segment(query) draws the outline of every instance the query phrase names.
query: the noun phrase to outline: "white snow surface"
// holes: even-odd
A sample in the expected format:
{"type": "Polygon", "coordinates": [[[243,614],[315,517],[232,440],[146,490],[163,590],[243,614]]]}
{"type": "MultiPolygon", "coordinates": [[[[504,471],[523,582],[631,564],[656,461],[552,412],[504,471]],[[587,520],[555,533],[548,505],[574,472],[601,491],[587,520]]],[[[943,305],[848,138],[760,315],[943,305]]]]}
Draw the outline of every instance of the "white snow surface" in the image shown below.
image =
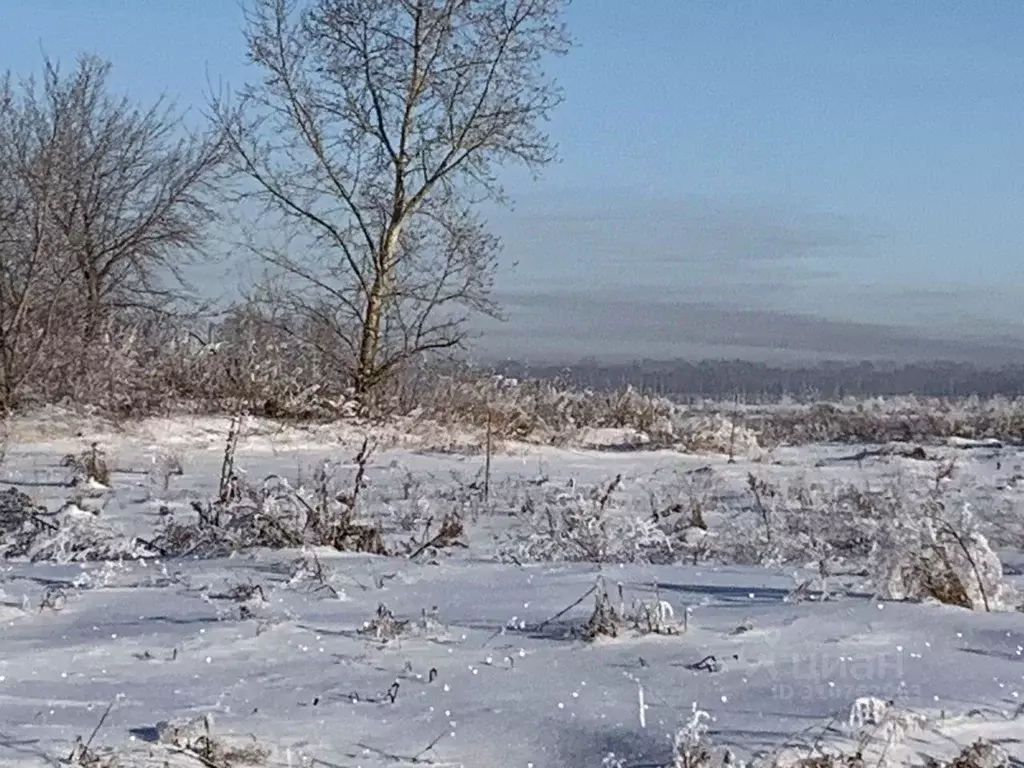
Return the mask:
{"type": "MultiPolygon", "coordinates": [[[[980,736],[999,743],[1015,759],[1024,761],[1024,613],[983,613],[930,603],[881,602],[850,578],[831,600],[790,601],[795,568],[718,565],[501,564],[494,559],[495,539],[509,523],[510,512],[495,512],[467,522],[469,546],[417,561],[316,550],[334,591],[293,575],[293,562],[314,552],[260,550],[214,560],[161,558],[65,565],[0,560],[0,766],[44,766],[66,757],[79,736],[100,753],[116,750],[141,764],[199,765],[155,742],[162,722],[211,715],[214,733],[242,744],[254,739],[272,750],[266,764],[345,766],[437,765],[596,768],[611,752],[628,767],[671,765],[673,735],[697,707],[711,714],[709,739],[745,758],[814,743],[846,744],[858,737],[848,718],[854,700],[871,695],[929,718],[894,754],[948,756],[980,736]],[[570,635],[593,611],[592,597],[561,613],[591,589],[599,575],[629,599],[664,600],[688,626],[678,636],[624,636],[587,643],[570,635]],[[361,631],[382,603],[409,625],[387,642],[361,631]],[[260,591],[243,603],[225,594],[236,584],[258,585],[260,591]],[[710,656],[718,671],[690,668],[710,656]],[[48,592],[59,608],[39,607],[48,592]]],[[[55,510],[69,498],[61,456],[100,442],[114,470],[110,488],[88,491],[102,516],[136,535],[152,536],[162,505],[175,508],[215,496],[227,419],[166,420],[115,426],[51,420],[14,428],[0,472],[0,489],[12,484],[55,510]],[[164,490],[154,471],[172,455],[183,467],[164,490]]],[[[748,471],[779,478],[831,476],[859,481],[935,469],[901,456],[817,466],[822,460],[856,452],[840,445],[779,449],[761,463],[662,451],[567,450],[521,445],[493,459],[494,485],[544,477],[550,484],[598,484],[622,474],[624,486],[642,494],[660,473],[712,466],[724,480],[723,496],[740,499],[748,471]]],[[[294,479],[327,457],[349,463],[363,435],[357,428],[277,429],[250,425],[239,444],[237,464],[253,479],[274,473],[294,479]]],[[[477,476],[483,457],[421,452],[410,437],[372,455],[369,482],[392,485],[411,474],[427,487],[477,476]]],[[[1020,505],[1015,481],[1024,453],[1013,446],[936,446],[958,462],[976,486],[977,505],[1020,505]]],[[[1021,586],[1019,552],[1001,551],[1010,583],[1021,586]]]]}

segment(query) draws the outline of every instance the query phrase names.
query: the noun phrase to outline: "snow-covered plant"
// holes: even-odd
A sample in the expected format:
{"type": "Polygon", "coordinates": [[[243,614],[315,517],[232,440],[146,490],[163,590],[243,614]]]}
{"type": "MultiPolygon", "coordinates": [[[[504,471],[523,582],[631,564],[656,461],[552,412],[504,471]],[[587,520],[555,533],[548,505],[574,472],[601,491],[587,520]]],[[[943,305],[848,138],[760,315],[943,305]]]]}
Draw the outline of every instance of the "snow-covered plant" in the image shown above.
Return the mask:
{"type": "Polygon", "coordinates": [[[852,728],[859,729],[869,726],[880,725],[892,707],[892,703],[872,696],[858,697],[851,705],[848,720],[852,728]]]}
{"type": "Polygon", "coordinates": [[[765,410],[759,426],[763,441],[772,444],[796,445],[817,442],[843,442],[859,444],[907,443],[939,438],[1020,440],[1024,433],[1024,400],[998,397],[984,399],[973,397],[952,401],[943,399],[911,396],[851,400],[841,403],[818,403],[765,410]]]}
{"type": "Polygon", "coordinates": [[[636,514],[615,497],[622,484],[621,475],[607,485],[596,487],[585,493],[561,489],[543,489],[540,498],[532,496],[526,498],[517,516],[517,524],[508,531],[498,549],[498,557],[505,562],[592,562],[596,563],[667,562],[672,560],[672,542],[654,519],[636,514]]]}
{"type": "Polygon", "coordinates": [[[237,495],[205,504],[193,502],[194,518],[185,521],[171,517],[167,519],[156,540],[161,548],[174,554],[197,554],[205,556],[221,556],[245,549],[263,547],[276,549],[312,546],[331,546],[340,550],[384,554],[386,550],[378,527],[357,520],[353,497],[332,493],[318,482],[313,489],[294,487],[284,478],[271,474],[258,488],[239,484],[237,495]]]}
{"type": "Polygon", "coordinates": [[[157,725],[158,744],[185,755],[196,757],[202,765],[220,768],[232,768],[236,766],[264,764],[271,754],[271,750],[254,740],[244,744],[230,743],[224,738],[212,734],[213,722],[211,715],[206,714],[192,718],[162,722],[157,725]]]}
{"type": "Polygon", "coordinates": [[[631,632],[642,634],[676,635],[685,631],[685,614],[683,621],[677,620],[671,604],[657,596],[650,600],[635,600],[627,605],[625,601],[623,584],[617,585],[617,601],[613,600],[608,591],[603,577],[599,577],[592,589],[595,600],[593,612],[578,633],[583,639],[594,640],[600,637],[618,637],[621,632],[631,632]]]}
{"type": "Polygon", "coordinates": [[[673,473],[670,479],[663,479],[659,476],[648,493],[652,519],[668,538],[674,558],[695,564],[714,556],[718,536],[710,528],[708,520],[711,515],[723,511],[720,499],[721,484],[720,477],[709,467],[693,471],[673,473]]]}
{"type": "Polygon", "coordinates": [[[363,623],[362,627],[358,630],[360,634],[368,636],[383,643],[391,641],[402,635],[409,624],[409,620],[398,620],[390,609],[384,603],[380,603],[373,617],[369,620],[363,623]]]}
{"type": "Polygon", "coordinates": [[[556,444],[572,442],[583,428],[608,428],[631,429],[657,437],[663,434],[671,437],[673,421],[681,407],[667,399],[643,394],[630,387],[614,392],[578,389],[563,381],[528,379],[519,380],[501,376],[488,376],[467,370],[464,375],[438,376],[421,400],[420,415],[443,424],[459,424],[481,428],[488,426],[495,440],[525,440],[556,444]]]}
{"type": "Polygon", "coordinates": [[[884,762],[884,758],[895,748],[905,744],[908,736],[923,729],[927,724],[927,719],[924,715],[897,707],[893,702],[870,696],[856,698],[851,706],[848,719],[849,725],[859,737],[860,746],[858,753],[862,755],[873,742],[881,751],[880,764],[884,762]]]}
{"type": "Polygon", "coordinates": [[[648,601],[639,601],[633,604],[631,612],[627,614],[637,628],[646,633],[661,634],[675,634],[679,632],[679,625],[675,618],[674,610],[669,602],[659,598],[648,601]]]}
{"type": "Polygon", "coordinates": [[[179,453],[171,451],[156,453],[151,460],[153,465],[150,475],[151,481],[165,492],[169,489],[171,477],[184,475],[183,461],[179,453]]]}
{"type": "Polygon", "coordinates": [[[334,586],[334,575],[323,563],[313,550],[307,550],[290,564],[288,585],[295,588],[304,588],[313,593],[329,595],[339,599],[346,598],[345,591],[334,586]]]}
{"type": "Polygon", "coordinates": [[[717,543],[717,552],[740,562],[814,567],[815,577],[798,583],[793,599],[816,592],[827,596],[830,576],[846,564],[867,564],[871,581],[879,596],[888,599],[934,599],[975,610],[999,610],[1013,606],[1016,596],[1003,579],[1002,566],[968,505],[962,501],[957,488],[948,483],[952,470],[947,464],[930,483],[903,478],[877,488],[861,487],[848,483],[794,482],[784,485],[772,484],[751,474],[748,478],[750,508],[743,524],[726,526],[717,543]]]}
{"type": "Polygon", "coordinates": [[[73,504],[68,504],[57,514],[48,518],[46,524],[35,527],[30,534],[20,539],[19,544],[20,553],[33,561],[44,561],[60,563],[138,559],[153,555],[154,551],[137,539],[128,535],[117,525],[93,512],[84,510],[73,504]]]}
{"type": "Polygon", "coordinates": [[[887,599],[930,599],[979,611],[992,611],[1013,609],[1017,597],[1011,586],[1004,581],[1001,561],[990,545],[968,503],[951,503],[936,494],[931,494],[917,505],[908,505],[899,509],[899,514],[883,522],[876,534],[870,560],[876,588],[880,596],[887,599]]]}
{"type": "Polygon", "coordinates": [[[713,763],[713,752],[707,736],[708,730],[708,724],[711,720],[710,714],[701,708],[694,701],[689,719],[682,727],[678,729],[673,738],[673,761],[669,768],[705,768],[713,763]]]}
{"type": "Polygon", "coordinates": [[[31,547],[34,539],[44,529],[56,530],[56,523],[52,520],[53,516],[44,506],[35,504],[27,494],[14,488],[8,488],[0,492],[0,554],[7,558],[25,556],[31,547]]]}
{"type": "Polygon", "coordinates": [[[88,449],[78,454],[66,454],[61,461],[61,466],[68,467],[74,471],[73,483],[77,485],[91,483],[109,487],[111,480],[109,467],[105,452],[96,443],[92,443],[88,449]]]}
{"type": "Polygon", "coordinates": [[[817,588],[827,592],[829,575],[846,562],[863,558],[870,552],[871,533],[886,513],[891,501],[884,492],[873,492],[849,484],[804,482],[799,479],[785,485],[777,485],[750,474],[747,482],[750,505],[746,522],[726,527],[727,535],[719,544],[719,551],[733,555],[734,560],[770,565],[812,565],[817,572],[817,588]]]}
{"type": "Polygon", "coordinates": [[[1016,763],[1002,746],[980,739],[963,748],[959,754],[949,761],[941,761],[928,758],[926,762],[926,768],[1008,768],[1016,763]]]}
{"type": "Polygon", "coordinates": [[[762,452],[757,433],[731,418],[716,413],[694,417],[677,411],[672,425],[674,442],[682,449],[689,453],[716,453],[732,457],[741,456],[753,459],[759,458],[762,452]]]}

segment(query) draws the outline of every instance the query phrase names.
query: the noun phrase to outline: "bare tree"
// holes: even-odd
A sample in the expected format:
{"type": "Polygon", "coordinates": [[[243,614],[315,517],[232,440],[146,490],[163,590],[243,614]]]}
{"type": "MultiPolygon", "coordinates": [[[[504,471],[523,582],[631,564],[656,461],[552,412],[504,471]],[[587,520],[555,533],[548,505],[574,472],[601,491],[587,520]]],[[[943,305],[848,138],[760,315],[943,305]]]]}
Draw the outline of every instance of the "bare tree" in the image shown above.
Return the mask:
{"type": "Polygon", "coordinates": [[[226,145],[215,132],[187,130],[172,106],[160,98],[150,107],[139,107],[127,97],[114,97],[107,86],[111,64],[93,55],[83,55],[70,75],[63,74],[57,64],[46,58],[41,93],[32,87],[25,95],[40,120],[51,129],[62,183],[51,212],[79,284],[84,342],[92,343],[102,320],[119,309],[153,308],[167,303],[185,282],[181,267],[200,252],[207,239],[207,229],[216,217],[210,184],[224,158],[226,145]]]}
{"type": "Polygon", "coordinates": [[[212,185],[228,147],[215,131],[189,131],[162,99],[150,108],[137,108],[126,98],[113,98],[107,86],[110,65],[94,56],[82,56],[68,76],[46,58],[41,77],[15,81],[10,73],[0,76],[0,408],[10,408],[19,389],[42,384],[53,392],[55,380],[87,381],[85,374],[108,362],[102,355],[83,353],[83,346],[95,346],[101,327],[119,331],[145,325],[144,313],[165,307],[182,293],[182,265],[200,251],[216,214],[212,204],[212,185]]]}
{"type": "Polygon", "coordinates": [[[53,131],[43,122],[31,101],[18,97],[9,74],[0,79],[0,413],[12,408],[19,390],[43,359],[56,322],[69,276],[58,258],[61,242],[51,218],[59,187],[59,162],[53,147],[53,131]]]}
{"type": "Polygon", "coordinates": [[[504,198],[496,173],[505,164],[520,164],[535,172],[555,159],[554,145],[540,127],[561,100],[561,92],[543,68],[546,56],[566,53],[570,43],[561,18],[569,0],[269,0],[252,0],[245,11],[248,56],[261,75],[241,89],[236,103],[214,97],[213,111],[229,138],[244,183],[238,195],[262,203],[261,214],[280,236],[275,247],[258,246],[261,255],[291,281],[294,304],[305,309],[319,330],[330,329],[347,359],[339,362],[361,398],[406,362],[427,352],[455,349],[465,341],[471,313],[498,314],[490,293],[500,244],[478,214],[477,203],[504,198]]]}

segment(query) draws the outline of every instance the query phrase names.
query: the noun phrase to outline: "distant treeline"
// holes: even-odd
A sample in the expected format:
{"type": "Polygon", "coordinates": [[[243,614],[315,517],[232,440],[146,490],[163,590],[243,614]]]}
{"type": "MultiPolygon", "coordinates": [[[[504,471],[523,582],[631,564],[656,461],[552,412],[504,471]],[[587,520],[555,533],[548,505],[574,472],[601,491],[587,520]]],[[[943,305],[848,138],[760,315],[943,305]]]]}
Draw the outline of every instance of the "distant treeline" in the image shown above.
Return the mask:
{"type": "Polygon", "coordinates": [[[683,400],[702,398],[742,398],[746,401],[772,402],[786,397],[802,400],[893,395],[915,395],[935,397],[995,396],[1000,395],[1011,397],[1024,395],[1024,366],[1015,365],[996,369],[985,369],[966,363],[940,361],[904,364],[868,362],[824,362],[813,365],[785,366],[737,360],[669,361],[640,361],[629,364],[611,364],[585,360],[569,366],[538,366],[508,361],[496,367],[507,376],[547,379],[560,378],[578,387],[613,391],[629,385],[641,391],[683,400]]]}

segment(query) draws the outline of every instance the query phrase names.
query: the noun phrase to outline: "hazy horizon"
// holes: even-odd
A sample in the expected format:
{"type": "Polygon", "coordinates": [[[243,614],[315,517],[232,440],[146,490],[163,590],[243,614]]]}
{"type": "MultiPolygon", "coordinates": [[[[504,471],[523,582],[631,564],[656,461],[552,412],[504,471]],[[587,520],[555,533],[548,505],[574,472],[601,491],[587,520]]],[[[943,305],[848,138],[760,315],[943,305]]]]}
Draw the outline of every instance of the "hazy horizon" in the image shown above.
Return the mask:
{"type": "MultiPolygon", "coordinates": [[[[1024,53],[1017,44],[1024,29],[1024,5],[1008,2],[933,2],[825,4],[804,0],[695,4],[650,0],[641,13],[623,3],[575,3],[567,20],[580,45],[552,66],[567,96],[550,127],[563,158],[535,183],[514,171],[505,176],[515,210],[487,210],[506,247],[496,290],[510,319],[507,324],[479,323],[487,335],[474,351],[479,357],[535,360],[725,357],[773,360],[844,359],[951,359],[982,363],[1024,361],[1024,263],[1019,257],[1024,231],[1024,142],[1024,53]]],[[[123,0],[100,0],[74,6],[54,0],[5,0],[0,10],[1,66],[25,77],[39,71],[42,50],[68,64],[78,51],[96,52],[114,62],[113,84],[146,102],[163,92],[198,112],[209,84],[238,85],[246,74],[236,0],[192,0],[143,6],[123,0]]],[[[232,293],[238,263],[194,273],[208,294],[232,293]]]]}

